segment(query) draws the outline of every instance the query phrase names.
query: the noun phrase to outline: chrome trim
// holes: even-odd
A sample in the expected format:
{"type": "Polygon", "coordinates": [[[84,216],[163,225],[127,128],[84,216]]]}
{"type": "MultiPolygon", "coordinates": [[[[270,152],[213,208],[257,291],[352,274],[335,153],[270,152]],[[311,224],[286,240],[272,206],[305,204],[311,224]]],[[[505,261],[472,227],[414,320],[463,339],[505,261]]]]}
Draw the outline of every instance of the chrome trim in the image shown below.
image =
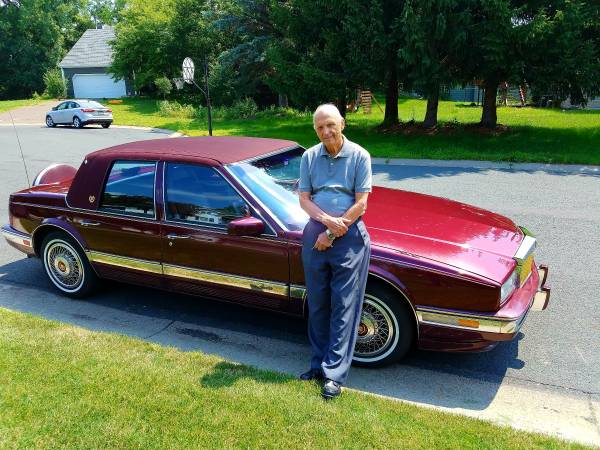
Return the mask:
{"type": "Polygon", "coordinates": [[[32,188],[33,187],[40,185],[39,181],[46,172],[60,165],[61,164],[55,163],[48,166],[44,169],[38,173],[32,184],[32,188]]]}
{"type": "Polygon", "coordinates": [[[90,261],[103,264],[147,272],[161,274],[163,273],[162,267],[162,263],[128,257],[126,257],[95,251],[87,251],[86,253],[90,261]]]}
{"type": "Polygon", "coordinates": [[[518,249],[513,258],[520,260],[525,260],[535,249],[537,245],[537,242],[535,238],[531,236],[525,235],[518,249]]]}
{"type": "Polygon", "coordinates": [[[288,297],[288,284],[279,282],[267,281],[254,278],[239,276],[204,270],[195,269],[168,264],[163,264],[163,271],[164,275],[201,281],[255,291],[269,293],[288,297]]]}
{"type": "Polygon", "coordinates": [[[70,235],[78,244],[82,249],[85,253],[86,251],[84,247],[83,249],[83,247],[75,235],[74,235],[69,231],[55,224],[46,223],[42,223],[33,230],[32,235],[32,246],[35,250],[35,244],[36,242],[35,237],[39,229],[43,227],[50,227],[55,228],[60,231],[64,232],[70,235]]]}
{"type": "MultiPolygon", "coordinates": [[[[166,180],[166,169],[168,164],[174,161],[165,160],[163,163],[162,186],[163,214],[163,222],[170,224],[174,223],[188,226],[204,228],[208,228],[216,230],[220,230],[224,232],[223,234],[227,234],[227,226],[223,227],[217,227],[206,224],[185,222],[167,219],[166,206],[166,188],[165,184],[166,180]]],[[[213,170],[233,188],[242,198],[250,209],[258,215],[259,217],[265,224],[272,233],[262,233],[267,236],[277,236],[276,232],[269,223],[250,203],[244,194],[216,169],[214,167],[197,163],[185,162],[183,164],[205,167],[213,170]]]]}
{"type": "Polygon", "coordinates": [[[453,328],[474,331],[502,334],[509,334],[516,333],[525,318],[533,300],[533,297],[528,307],[523,315],[517,318],[512,319],[473,314],[463,313],[427,307],[417,307],[417,312],[419,323],[453,328]],[[479,326],[472,326],[462,325],[457,322],[461,319],[466,320],[477,321],[479,326]]]}
{"type": "Polygon", "coordinates": [[[31,249],[33,248],[33,241],[32,236],[25,233],[22,233],[18,231],[13,229],[7,225],[2,227],[1,232],[6,241],[31,249]],[[29,245],[26,244],[25,241],[29,241],[29,245]]]}
{"type": "Polygon", "coordinates": [[[299,285],[291,284],[290,287],[290,297],[300,299],[304,299],[304,298],[306,294],[306,287],[299,285]]]}
{"type": "Polygon", "coordinates": [[[241,185],[244,186],[245,190],[248,194],[250,196],[259,204],[262,209],[268,213],[270,218],[283,230],[287,232],[290,231],[270,209],[266,207],[262,201],[256,197],[246,185],[240,181],[238,177],[226,166],[223,166],[223,169],[227,171],[227,173],[241,185]]]}

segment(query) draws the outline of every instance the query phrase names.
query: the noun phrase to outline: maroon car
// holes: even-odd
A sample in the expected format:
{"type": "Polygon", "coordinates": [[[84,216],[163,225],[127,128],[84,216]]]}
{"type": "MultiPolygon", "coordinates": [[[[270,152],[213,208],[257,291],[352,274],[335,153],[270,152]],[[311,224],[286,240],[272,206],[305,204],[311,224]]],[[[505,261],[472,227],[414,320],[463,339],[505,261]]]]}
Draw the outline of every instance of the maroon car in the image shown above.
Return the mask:
{"type": "MultiPolygon", "coordinates": [[[[78,170],[64,165],[52,165],[37,176],[33,187],[10,195],[10,223],[1,229],[8,243],[29,255],[39,257],[50,280],[64,294],[79,298],[91,294],[101,278],[112,279],[262,308],[299,316],[307,314],[301,252],[301,234],[309,216],[299,207],[296,187],[303,148],[291,141],[236,137],[205,137],[139,141],[89,153],[78,170]]],[[[373,366],[399,360],[414,344],[422,349],[452,351],[479,351],[492,349],[498,342],[513,339],[531,308],[546,309],[551,291],[545,285],[548,269],[533,262],[536,240],[526,229],[516,226],[510,219],[466,204],[415,193],[376,187],[370,197],[365,220],[373,244],[368,283],[354,356],[355,363],[373,366]]]]}

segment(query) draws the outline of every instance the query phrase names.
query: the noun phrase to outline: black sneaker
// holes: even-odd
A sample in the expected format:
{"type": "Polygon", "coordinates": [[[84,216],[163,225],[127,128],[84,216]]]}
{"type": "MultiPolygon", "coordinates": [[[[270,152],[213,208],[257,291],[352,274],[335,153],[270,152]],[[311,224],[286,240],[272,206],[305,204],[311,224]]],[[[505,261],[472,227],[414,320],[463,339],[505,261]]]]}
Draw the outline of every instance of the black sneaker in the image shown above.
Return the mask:
{"type": "Polygon", "coordinates": [[[311,369],[306,372],[301,374],[298,379],[305,381],[315,380],[321,380],[324,378],[322,370],[320,369],[311,368],[311,369]]]}

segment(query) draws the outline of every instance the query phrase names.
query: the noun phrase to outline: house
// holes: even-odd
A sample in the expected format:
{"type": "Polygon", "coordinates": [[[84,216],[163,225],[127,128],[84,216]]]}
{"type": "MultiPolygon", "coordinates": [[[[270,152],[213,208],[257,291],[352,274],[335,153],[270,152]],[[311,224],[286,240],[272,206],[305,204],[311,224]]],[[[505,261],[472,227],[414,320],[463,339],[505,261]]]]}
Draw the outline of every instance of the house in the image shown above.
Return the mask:
{"type": "Polygon", "coordinates": [[[106,26],[98,29],[87,29],[59,64],[67,87],[67,96],[74,98],[116,98],[134,94],[130,80],[114,80],[108,70],[112,60],[112,49],[109,42],[115,38],[114,28],[106,26]]]}

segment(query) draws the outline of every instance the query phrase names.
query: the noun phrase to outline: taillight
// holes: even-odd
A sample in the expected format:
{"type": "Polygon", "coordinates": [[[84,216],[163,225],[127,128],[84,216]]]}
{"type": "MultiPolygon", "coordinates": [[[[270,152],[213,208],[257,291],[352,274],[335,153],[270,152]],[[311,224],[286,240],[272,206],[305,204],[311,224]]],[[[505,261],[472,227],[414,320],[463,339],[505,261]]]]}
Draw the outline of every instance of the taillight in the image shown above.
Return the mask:
{"type": "Polygon", "coordinates": [[[112,110],[111,109],[107,109],[106,112],[112,113],[112,110]]]}
{"type": "Polygon", "coordinates": [[[95,109],[92,109],[86,108],[81,110],[83,111],[81,112],[87,112],[85,113],[91,112],[95,112],[95,109]]]}

